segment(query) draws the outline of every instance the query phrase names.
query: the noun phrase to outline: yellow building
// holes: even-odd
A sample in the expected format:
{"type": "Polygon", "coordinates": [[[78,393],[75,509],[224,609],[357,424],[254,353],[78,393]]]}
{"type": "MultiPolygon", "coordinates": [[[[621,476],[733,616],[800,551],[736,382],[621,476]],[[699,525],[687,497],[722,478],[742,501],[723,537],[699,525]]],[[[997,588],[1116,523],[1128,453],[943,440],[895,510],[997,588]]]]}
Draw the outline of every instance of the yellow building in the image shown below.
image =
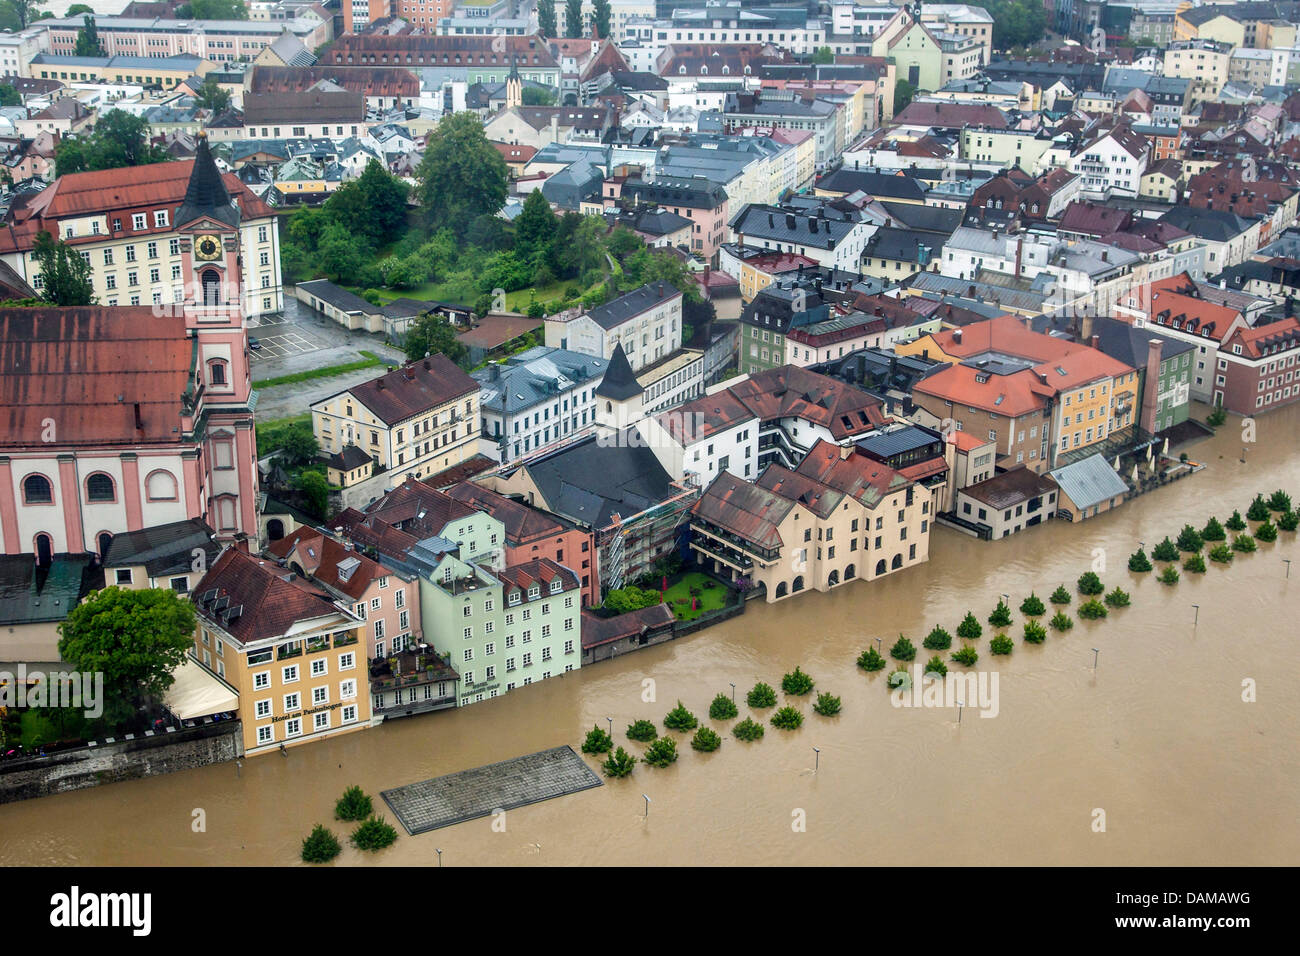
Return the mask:
{"type": "Polygon", "coordinates": [[[192,594],[198,619],[192,658],[236,695],[245,753],[253,755],[370,727],[371,710],[364,622],[319,589],[271,561],[259,559],[232,547],[223,552],[192,594]]]}
{"type": "Polygon", "coordinates": [[[1164,76],[1185,79],[1192,81],[1192,88],[1189,94],[1188,107],[1205,100],[1214,99],[1229,76],[1232,46],[1219,42],[1199,40],[1172,44],[1164,53],[1164,76]]]}
{"type": "Polygon", "coordinates": [[[480,430],[479,383],[440,353],[396,368],[380,377],[311,404],[314,434],[324,455],[340,454],[348,446],[357,446],[383,470],[390,472],[394,485],[408,474],[420,479],[457,465],[476,454],[480,430]]]}

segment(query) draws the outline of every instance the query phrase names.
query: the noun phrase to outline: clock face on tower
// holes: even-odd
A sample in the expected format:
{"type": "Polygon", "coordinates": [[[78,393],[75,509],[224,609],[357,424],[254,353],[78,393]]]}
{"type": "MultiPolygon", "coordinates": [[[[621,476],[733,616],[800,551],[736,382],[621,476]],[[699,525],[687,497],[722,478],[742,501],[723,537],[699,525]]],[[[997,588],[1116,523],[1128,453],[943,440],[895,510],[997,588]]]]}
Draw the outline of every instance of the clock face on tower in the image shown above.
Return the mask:
{"type": "Polygon", "coordinates": [[[195,242],[195,254],[200,260],[209,261],[218,259],[222,253],[222,244],[218,237],[210,235],[205,235],[197,238],[195,242]]]}

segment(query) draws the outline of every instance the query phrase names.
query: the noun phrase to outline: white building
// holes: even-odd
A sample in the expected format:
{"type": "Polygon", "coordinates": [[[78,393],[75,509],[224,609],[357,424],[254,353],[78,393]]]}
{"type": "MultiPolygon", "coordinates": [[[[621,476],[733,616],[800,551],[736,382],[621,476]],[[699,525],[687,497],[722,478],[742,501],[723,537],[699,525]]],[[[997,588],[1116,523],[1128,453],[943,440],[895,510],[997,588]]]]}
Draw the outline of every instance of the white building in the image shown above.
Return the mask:
{"type": "Polygon", "coordinates": [[[586,313],[569,312],[547,317],[545,325],[545,343],[547,347],[571,350],[610,359],[618,345],[622,345],[633,372],[648,367],[680,349],[682,344],[682,293],[666,282],[657,280],[586,313]]]}

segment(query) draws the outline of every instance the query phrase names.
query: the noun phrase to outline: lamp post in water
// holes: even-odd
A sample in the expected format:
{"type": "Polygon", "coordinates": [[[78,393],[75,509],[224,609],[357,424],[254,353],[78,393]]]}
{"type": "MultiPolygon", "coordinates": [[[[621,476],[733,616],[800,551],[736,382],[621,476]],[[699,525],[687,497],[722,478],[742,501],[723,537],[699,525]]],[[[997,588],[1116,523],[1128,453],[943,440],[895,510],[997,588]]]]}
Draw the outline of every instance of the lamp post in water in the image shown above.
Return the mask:
{"type": "Polygon", "coordinates": [[[436,848],[436,852],[438,856],[438,867],[442,869],[442,858],[443,850],[439,848],[436,848]]]}
{"type": "Polygon", "coordinates": [[[1194,610],[1194,628],[1197,627],[1199,618],[1199,604],[1193,604],[1192,606],[1194,610]]]}
{"type": "Polygon", "coordinates": [[[1099,653],[1099,649],[1094,647],[1092,650],[1094,653],[1094,672],[1097,668],[1097,662],[1099,653]]]}
{"type": "Polygon", "coordinates": [[[819,761],[820,749],[816,747],[812,747],[815,753],[815,763],[814,772],[817,772],[819,768],[819,761]]]}
{"type": "Polygon", "coordinates": [[[645,802],[645,806],[644,817],[648,819],[648,812],[649,806],[651,801],[648,795],[642,794],[643,798],[645,802]]]}

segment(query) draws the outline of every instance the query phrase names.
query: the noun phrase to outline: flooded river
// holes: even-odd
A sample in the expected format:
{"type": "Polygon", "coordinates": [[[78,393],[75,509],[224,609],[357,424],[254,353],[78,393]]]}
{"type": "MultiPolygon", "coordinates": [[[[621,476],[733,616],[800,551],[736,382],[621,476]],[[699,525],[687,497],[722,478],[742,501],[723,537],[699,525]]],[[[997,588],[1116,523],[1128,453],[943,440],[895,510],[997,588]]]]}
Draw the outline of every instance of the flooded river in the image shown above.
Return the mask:
{"type": "Polygon", "coordinates": [[[632,778],[508,813],[502,833],[486,818],[400,841],[373,858],[346,847],[336,863],[436,865],[438,847],[447,866],[522,864],[1295,864],[1300,858],[1295,796],[1300,782],[1300,668],[1296,621],[1300,616],[1300,565],[1288,581],[1283,557],[1300,559],[1294,535],[1171,587],[1125,570],[1134,546],[1246,506],[1254,493],[1284,487],[1300,500],[1300,405],[1259,421],[1259,440],[1240,463],[1242,445],[1235,421],[1188,451],[1208,469],[1077,527],[1057,521],[991,544],[937,528],[929,563],[876,582],[763,606],[712,629],[456,711],[394,721],[368,731],[274,755],[196,770],[0,807],[0,862],[7,864],[296,864],[300,842],[315,822],[331,822],[333,802],[347,785],[358,782],[377,799],[379,790],[567,743],[577,748],[586,730],[612,716],[620,744],[627,723],[641,717],[658,722],[679,698],[702,717],[712,696],[736,683],[739,701],[757,679],[774,684],[797,664],[845,702],[839,718],[819,718],[804,698],[805,724],[792,734],[771,729],[753,745],[727,738],[718,753],[697,754],[682,739],[680,761],[664,771],[639,764],[632,778]],[[999,671],[1000,713],[990,720],[967,711],[892,707],[882,673],[866,676],[853,662],[874,638],[906,633],[917,644],[936,622],[953,631],[968,608],[983,621],[1004,591],[1016,608],[1032,586],[1042,598],[1089,568],[1095,549],[1105,549],[1107,587],[1119,584],[1133,593],[1133,606],[1035,646],[1022,644],[1017,610],[1012,657],[990,658],[986,626],[978,669],[999,671]],[[1257,681],[1258,701],[1242,702],[1242,682],[1257,681]],[[205,811],[206,832],[191,831],[194,809],[205,811]],[[654,680],[656,703],[641,700],[646,678],[654,680]]]}

